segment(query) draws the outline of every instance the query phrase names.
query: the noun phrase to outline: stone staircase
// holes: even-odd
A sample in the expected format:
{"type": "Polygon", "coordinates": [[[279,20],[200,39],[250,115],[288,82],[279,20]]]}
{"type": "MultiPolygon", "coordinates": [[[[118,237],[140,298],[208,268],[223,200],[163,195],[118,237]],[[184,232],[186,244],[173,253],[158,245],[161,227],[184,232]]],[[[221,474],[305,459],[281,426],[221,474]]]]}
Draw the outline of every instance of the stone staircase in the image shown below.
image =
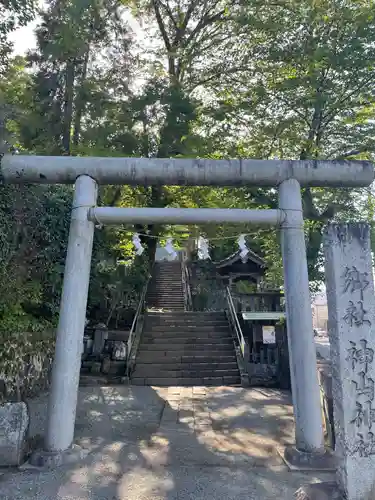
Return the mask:
{"type": "Polygon", "coordinates": [[[133,385],[182,386],[216,386],[229,385],[238,386],[241,382],[233,341],[227,319],[223,312],[206,313],[194,312],[172,311],[174,312],[151,312],[147,313],[142,337],[137,356],[135,368],[131,380],[133,385]]]}
{"type": "Polygon", "coordinates": [[[180,262],[155,262],[152,279],[146,301],[148,312],[146,313],[142,335],[138,349],[135,366],[131,379],[133,385],[182,386],[198,385],[205,386],[240,385],[241,381],[234,345],[228,321],[224,312],[200,313],[184,311],[184,293],[182,283],[182,271],[180,262]]]}
{"type": "Polygon", "coordinates": [[[180,262],[172,261],[173,262],[164,261],[162,262],[155,262],[149,289],[146,300],[148,308],[161,310],[178,311],[184,311],[184,295],[182,281],[182,271],[180,262]]]}

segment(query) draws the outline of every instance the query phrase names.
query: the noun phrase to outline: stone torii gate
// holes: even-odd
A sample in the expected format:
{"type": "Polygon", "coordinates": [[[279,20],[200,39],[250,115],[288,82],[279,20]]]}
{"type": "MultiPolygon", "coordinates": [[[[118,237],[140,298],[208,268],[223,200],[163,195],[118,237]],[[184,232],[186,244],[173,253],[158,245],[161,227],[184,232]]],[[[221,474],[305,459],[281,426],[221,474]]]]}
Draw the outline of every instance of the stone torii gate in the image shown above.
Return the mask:
{"type": "Polygon", "coordinates": [[[110,224],[153,222],[174,224],[232,222],[281,226],[290,365],[295,424],[295,456],[314,463],[316,457],[320,464],[324,451],[320,397],[316,365],[316,355],[313,334],[300,187],[368,187],[374,179],[374,167],[368,162],[342,161],[223,160],[195,159],[102,158],[86,157],[52,157],[5,155],[0,160],[0,181],[7,183],[22,183],[75,184],[75,188],[67,253],[48,409],[48,419],[43,454],[59,464],[70,451],[73,443],[82,346],[89,282],[92,247],[95,223],[110,224]],[[275,210],[131,208],[97,207],[97,184],[221,186],[260,186],[278,188],[280,208],[275,210]]]}

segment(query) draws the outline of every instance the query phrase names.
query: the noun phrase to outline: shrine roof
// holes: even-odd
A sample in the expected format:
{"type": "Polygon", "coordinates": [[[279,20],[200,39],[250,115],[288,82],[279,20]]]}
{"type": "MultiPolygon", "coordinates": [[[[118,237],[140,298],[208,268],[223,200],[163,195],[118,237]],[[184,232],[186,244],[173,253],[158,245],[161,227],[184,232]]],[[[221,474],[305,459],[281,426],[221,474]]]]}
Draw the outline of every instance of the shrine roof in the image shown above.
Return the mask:
{"type": "Polygon", "coordinates": [[[240,254],[240,250],[239,250],[226,258],[222,260],[217,262],[213,262],[213,263],[217,269],[221,269],[232,266],[234,264],[240,263],[244,266],[248,267],[248,263],[252,264],[252,268],[254,265],[260,269],[264,270],[267,266],[263,258],[250,249],[247,255],[247,262],[245,263],[242,262],[240,254]]]}

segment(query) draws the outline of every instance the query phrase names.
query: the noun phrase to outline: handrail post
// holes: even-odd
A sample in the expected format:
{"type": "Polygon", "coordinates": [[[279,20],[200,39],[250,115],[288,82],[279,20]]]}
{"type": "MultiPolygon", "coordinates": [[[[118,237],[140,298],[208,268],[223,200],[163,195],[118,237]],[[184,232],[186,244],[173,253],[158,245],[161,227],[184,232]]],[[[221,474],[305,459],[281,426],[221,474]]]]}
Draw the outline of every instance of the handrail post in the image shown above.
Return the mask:
{"type": "MultiPolygon", "coordinates": [[[[183,258],[181,258],[181,273],[182,287],[183,291],[184,307],[185,311],[187,311],[188,310],[187,297],[186,285],[185,280],[185,276],[184,263],[183,258]]],[[[182,257],[182,253],[181,256],[182,257]]]]}
{"type": "Polygon", "coordinates": [[[181,271],[183,290],[185,311],[193,310],[192,309],[192,302],[190,289],[189,280],[188,270],[185,259],[184,258],[181,262],[181,271]]]}
{"type": "Polygon", "coordinates": [[[246,350],[245,345],[246,344],[241,327],[241,326],[238,320],[232,297],[230,291],[229,287],[227,285],[226,289],[227,303],[228,303],[229,311],[237,337],[240,347],[242,356],[245,360],[245,354],[246,350]]]}
{"type": "Polygon", "coordinates": [[[151,274],[143,288],[139,302],[137,308],[132,324],[127,343],[127,348],[126,371],[129,378],[129,364],[134,343],[133,340],[134,334],[136,333],[139,319],[143,310],[147,294],[148,287],[151,279],[151,274]]]}
{"type": "MultiPolygon", "coordinates": [[[[238,319],[237,314],[235,310],[233,300],[230,292],[230,288],[226,286],[226,296],[229,310],[228,319],[231,323],[237,337],[239,344],[241,356],[241,359],[237,358],[238,364],[240,368],[241,374],[241,378],[242,384],[247,387],[249,384],[249,348],[242,331],[241,325],[238,319]]],[[[238,351],[236,350],[236,356],[238,351]]]]}

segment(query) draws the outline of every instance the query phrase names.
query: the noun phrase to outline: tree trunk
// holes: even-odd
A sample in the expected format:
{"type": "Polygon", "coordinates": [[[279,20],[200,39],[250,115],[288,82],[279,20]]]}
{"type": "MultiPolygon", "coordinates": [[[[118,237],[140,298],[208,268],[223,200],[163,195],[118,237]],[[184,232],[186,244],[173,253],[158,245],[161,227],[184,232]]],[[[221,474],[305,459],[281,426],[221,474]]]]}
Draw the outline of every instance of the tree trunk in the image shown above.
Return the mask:
{"type": "MultiPolygon", "coordinates": [[[[149,259],[151,265],[154,261],[158,240],[158,238],[162,231],[162,226],[153,224],[148,225],[148,234],[151,236],[146,239],[147,252],[149,259]]],[[[156,208],[165,207],[164,201],[163,190],[163,186],[151,186],[151,195],[150,206],[156,208]]]]}
{"type": "Polygon", "coordinates": [[[88,45],[84,58],[79,92],[78,90],[75,101],[75,112],[74,123],[73,140],[73,144],[76,148],[78,146],[79,142],[81,127],[81,123],[86,104],[83,93],[83,89],[86,79],[90,48],[88,45]]]}
{"type": "Polygon", "coordinates": [[[63,153],[66,155],[70,155],[71,135],[71,131],[73,108],[74,90],[75,68],[75,59],[71,59],[73,60],[68,60],[66,67],[65,87],[64,104],[63,127],[62,139],[63,153]]]}
{"type": "Polygon", "coordinates": [[[158,238],[160,234],[160,227],[155,225],[150,225],[149,228],[149,235],[151,235],[146,238],[145,244],[146,242],[146,251],[149,261],[151,267],[155,260],[156,251],[158,242],[158,238]]]}

